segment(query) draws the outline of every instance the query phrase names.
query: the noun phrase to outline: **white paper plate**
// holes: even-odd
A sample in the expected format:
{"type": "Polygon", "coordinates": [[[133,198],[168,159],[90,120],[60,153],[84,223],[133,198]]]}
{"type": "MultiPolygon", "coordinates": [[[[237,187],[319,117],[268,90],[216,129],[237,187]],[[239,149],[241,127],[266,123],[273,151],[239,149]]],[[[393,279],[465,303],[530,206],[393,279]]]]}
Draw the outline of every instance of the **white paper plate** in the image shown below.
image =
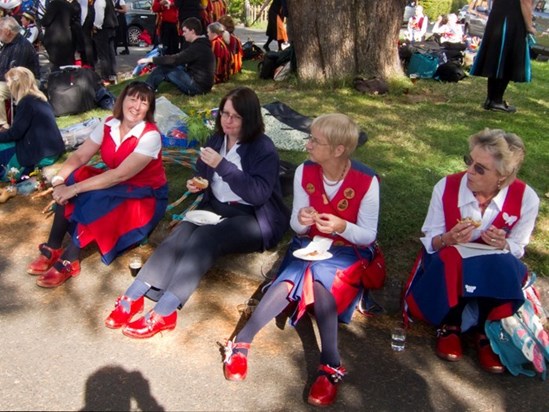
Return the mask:
{"type": "Polygon", "coordinates": [[[188,221],[197,225],[214,225],[218,223],[222,220],[221,216],[209,211],[203,210],[194,210],[186,213],[183,220],[188,221]]]}
{"type": "Polygon", "coordinates": [[[473,249],[492,250],[497,250],[497,248],[493,246],[481,243],[478,243],[470,242],[468,243],[459,243],[460,246],[462,246],[473,249]]]}
{"type": "Polygon", "coordinates": [[[297,250],[293,252],[293,256],[300,259],[310,261],[317,261],[329,259],[334,255],[327,251],[320,253],[311,249],[303,248],[297,250]]]}

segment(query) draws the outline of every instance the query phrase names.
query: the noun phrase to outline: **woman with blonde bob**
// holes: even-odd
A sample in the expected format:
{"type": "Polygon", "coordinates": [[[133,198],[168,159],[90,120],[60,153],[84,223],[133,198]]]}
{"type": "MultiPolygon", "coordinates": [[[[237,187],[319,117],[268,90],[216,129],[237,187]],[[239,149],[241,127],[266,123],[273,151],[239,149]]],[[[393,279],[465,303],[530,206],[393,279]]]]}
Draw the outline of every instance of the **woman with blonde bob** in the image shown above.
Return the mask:
{"type": "Polygon", "coordinates": [[[46,166],[55,162],[65,149],[61,135],[55,120],[53,111],[45,96],[37,87],[35,78],[32,72],[24,67],[14,67],[7,72],[5,76],[6,82],[16,106],[12,124],[9,129],[0,129],[0,164],[2,168],[0,176],[4,177],[5,171],[14,167],[25,173],[31,171],[36,167],[46,166]]]}
{"type": "Polygon", "coordinates": [[[226,380],[243,381],[247,374],[247,353],[253,338],[268,322],[284,310],[290,302],[297,302],[297,308],[291,320],[296,323],[309,308],[313,310],[317,322],[321,343],[320,364],[317,377],[309,392],[308,402],[316,406],[327,406],[335,401],[337,393],[337,383],[341,381],[346,372],[342,365],[337,345],[338,321],[349,322],[359,295],[359,287],[347,288],[340,281],[346,277],[351,278],[362,275],[362,264],[373,259],[379,212],[379,182],[373,170],[350,158],[357,145],[359,133],[357,125],[344,114],[326,114],[315,119],[311,126],[311,133],[306,144],[309,160],[299,166],[295,172],[293,208],[290,224],[295,233],[278,275],[262,299],[245,326],[225,348],[224,372],[226,380]]]}

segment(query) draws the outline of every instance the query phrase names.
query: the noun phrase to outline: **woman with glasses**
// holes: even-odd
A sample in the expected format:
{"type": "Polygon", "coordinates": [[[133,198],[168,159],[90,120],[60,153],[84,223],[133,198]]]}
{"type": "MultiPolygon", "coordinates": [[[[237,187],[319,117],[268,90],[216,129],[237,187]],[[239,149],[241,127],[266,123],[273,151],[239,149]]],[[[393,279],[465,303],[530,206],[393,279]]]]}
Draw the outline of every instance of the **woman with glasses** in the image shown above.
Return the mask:
{"type": "Polygon", "coordinates": [[[224,372],[226,380],[243,381],[247,374],[247,353],[253,338],[268,322],[280,313],[292,302],[298,304],[292,319],[294,325],[309,308],[315,313],[321,344],[320,364],[317,377],[309,392],[308,403],[318,406],[328,406],[336,400],[337,384],[345,375],[337,345],[338,321],[348,323],[359,297],[360,277],[366,264],[372,259],[377,232],[379,209],[379,182],[374,172],[364,165],[349,158],[357,145],[360,128],[344,114],[326,114],[315,119],[311,126],[311,134],[306,144],[309,160],[299,166],[296,170],[294,181],[294,194],[291,227],[296,233],[282,264],[279,273],[242,330],[225,346],[224,372]],[[349,279],[354,279],[356,284],[348,285],[349,279]]]}
{"type": "Polygon", "coordinates": [[[254,91],[246,87],[239,87],[231,91],[221,99],[215,125],[215,132],[201,150],[197,165],[198,175],[209,183],[205,189],[194,178],[187,181],[187,189],[193,193],[203,192],[204,196],[198,208],[218,215],[214,221],[185,220],[178,224],[147,261],[134,281],[122,296],[117,299],[114,309],[105,321],[108,328],[123,328],[123,334],[132,338],[149,338],[162,331],[175,329],[178,309],[184,305],[198,286],[201,279],[218,257],[232,253],[245,253],[261,251],[275,246],[288,228],[289,214],[282,200],[279,178],[279,158],[274,144],[264,133],[264,127],[259,100],[254,91]],[[144,306],[144,295],[158,302],[146,315],[133,320],[134,315],[142,311],[144,306]]]}
{"type": "Polygon", "coordinates": [[[525,153],[524,143],[517,135],[500,130],[485,129],[469,138],[469,154],[465,156],[466,170],[446,177],[436,184],[422,231],[424,235],[421,239],[424,248],[408,282],[405,298],[406,313],[437,326],[436,354],[447,361],[457,361],[463,356],[461,334],[469,329],[474,332],[480,365],[484,370],[494,373],[504,373],[504,367],[492,350],[484,332],[485,320],[495,320],[510,316],[521,306],[524,300],[522,288],[527,276],[527,268],[520,260],[533,230],[539,207],[539,199],[533,189],[517,178],[525,153]]]}
{"type": "Polygon", "coordinates": [[[40,255],[28,266],[28,274],[39,275],[36,284],[49,289],[59,286],[71,277],[77,276],[80,272],[79,258],[81,249],[93,241],[97,244],[104,263],[109,264],[123,251],[141,242],[146,238],[163,216],[167,205],[167,182],[161,155],[161,136],[154,122],[155,94],[151,87],[143,82],[132,82],[123,89],[115,104],[112,115],[103,120],[78,149],[66,160],[57,174],[51,180],[55,210],[54,220],[47,242],[39,245],[40,255]],[[92,157],[99,153],[106,168],[86,166],[92,157]],[[71,236],[68,245],[63,248],[63,242],[66,232],[71,236]]]}

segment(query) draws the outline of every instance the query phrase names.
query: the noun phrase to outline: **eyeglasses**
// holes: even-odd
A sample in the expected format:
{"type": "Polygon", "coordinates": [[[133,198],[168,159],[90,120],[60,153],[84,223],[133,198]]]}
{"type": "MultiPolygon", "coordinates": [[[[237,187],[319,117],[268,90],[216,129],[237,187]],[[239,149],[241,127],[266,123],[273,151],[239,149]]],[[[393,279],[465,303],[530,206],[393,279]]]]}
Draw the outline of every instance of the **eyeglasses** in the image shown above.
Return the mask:
{"type": "Polygon", "coordinates": [[[310,134],[304,139],[310,142],[312,144],[316,146],[328,146],[331,144],[327,143],[323,143],[321,142],[316,138],[310,134]]]}
{"type": "Polygon", "coordinates": [[[463,159],[465,164],[469,167],[473,165],[474,171],[480,175],[484,175],[484,173],[490,170],[478,163],[475,163],[471,156],[467,154],[468,155],[464,155],[463,159]]]}
{"type": "Polygon", "coordinates": [[[242,116],[241,116],[237,114],[232,114],[228,112],[224,111],[220,111],[219,114],[220,112],[221,117],[225,119],[225,120],[229,120],[242,121],[242,116]]]}

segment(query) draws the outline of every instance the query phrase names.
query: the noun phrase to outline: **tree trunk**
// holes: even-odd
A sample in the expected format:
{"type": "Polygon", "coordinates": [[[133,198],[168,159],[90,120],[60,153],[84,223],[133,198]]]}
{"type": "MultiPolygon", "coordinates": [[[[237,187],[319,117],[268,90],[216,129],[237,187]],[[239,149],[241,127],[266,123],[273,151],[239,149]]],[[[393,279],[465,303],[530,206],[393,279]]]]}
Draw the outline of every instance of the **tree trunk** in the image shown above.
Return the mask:
{"type": "Polygon", "coordinates": [[[361,74],[386,78],[396,74],[402,74],[398,53],[397,43],[405,4],[404,0],[287,0],[289,13],[288,22],[289,39],[293,42],[296,54],[298,75],[299,79],[325,83],[361,74]]]}

